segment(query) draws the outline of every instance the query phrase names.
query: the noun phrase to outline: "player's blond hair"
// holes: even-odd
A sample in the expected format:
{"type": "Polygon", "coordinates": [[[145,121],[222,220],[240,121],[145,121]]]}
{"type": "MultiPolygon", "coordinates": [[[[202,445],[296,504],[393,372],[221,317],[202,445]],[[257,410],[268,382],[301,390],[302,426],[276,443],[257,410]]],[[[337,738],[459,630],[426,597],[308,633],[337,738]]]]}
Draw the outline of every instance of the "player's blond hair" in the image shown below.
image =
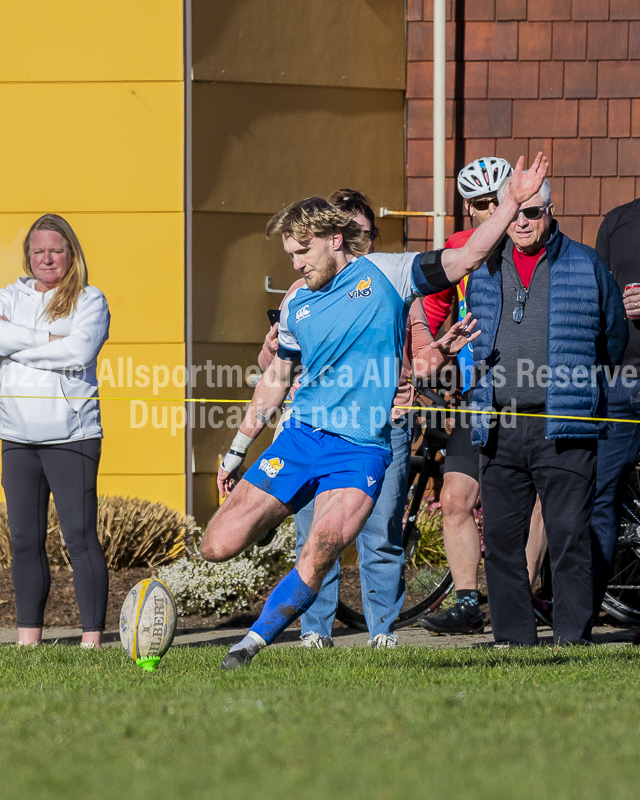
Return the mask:
{"type": "Polygon", "coordinates": [[[302,243],[308,240],[311,235],[320,238],[328,238],[335,234],[342,234],[344,247],[351,255],[358,257],[367,254],[369,249],[369,235],[346,213],[322,197],[314,196],[296,202],[274,215],[268,223],[266,230],[267,238],[281,235],[290,236],[302,243]]]}
{"type": "Polygon", "coordinates": [[[31,268],[30,251],[30,245],[33,234],[37,231],[47,230],[59,233],[65,241],[70,251],[72,258],[71,265],[66,275],[57,287],[46,308],[45,317],[50,321],[69,316],[75,310],[78,298],[80,294],[88,284],[88,273],[83,251],[77,236],[67,221],[63,218],[54,214],[46,214],[34,222],[25,239],[23,246],[23,269],[29,277],[36,278],[31,268]]]}

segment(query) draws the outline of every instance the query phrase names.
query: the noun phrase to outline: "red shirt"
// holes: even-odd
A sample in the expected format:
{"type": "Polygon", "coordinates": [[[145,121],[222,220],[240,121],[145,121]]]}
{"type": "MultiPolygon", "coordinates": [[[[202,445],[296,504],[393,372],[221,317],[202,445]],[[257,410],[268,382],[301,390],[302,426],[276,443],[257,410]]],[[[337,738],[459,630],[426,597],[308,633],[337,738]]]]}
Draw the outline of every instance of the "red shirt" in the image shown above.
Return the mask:
{"type": "MultiPolygon", "coordinates": [[[[452,304],[457,296],[456,286],[453,286],[443,291],[426,297],[423,302],[423,306],[427,317],[432,335],[435,337],[439,329],[450,313],[452,304]]],[[[475,229],[456,232],[448,239],[445,245],[445,249],[461,249],[471,236],[475,229]]],[[[466,287],[466,280],[463,289],[463,295],[466,287]]]]}
{"type": "Polygon", "coordinates": [[[519,251],[514,246],[513,253],[514,263],[524,287],[528,288],[536,265],[545,252],[545,246],[536,252],[529,254],[523,253],[519,251]]]}

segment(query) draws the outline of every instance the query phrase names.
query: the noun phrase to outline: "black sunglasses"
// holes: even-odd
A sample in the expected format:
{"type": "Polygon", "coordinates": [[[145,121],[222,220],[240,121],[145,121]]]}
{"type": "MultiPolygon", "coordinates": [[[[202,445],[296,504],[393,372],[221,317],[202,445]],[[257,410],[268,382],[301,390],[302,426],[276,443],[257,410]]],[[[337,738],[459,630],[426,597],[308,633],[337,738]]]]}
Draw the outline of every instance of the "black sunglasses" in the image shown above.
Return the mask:
{"type": "Polygon", "coordinates": [[[528,289],[522,287],[520,288],[515,288],[516,296],[516,302],[517,304],[513,312],[513,319],[515,323],[520,324],[523,318],[525,305],[529,295],[528,289]]]}
{"type": "Polygon", "coordinates": [[[473,208],[479,211],[484,211],[489,210],[490,206],[493,205],[497,207],[499,205],[499,201],[495,198],[484,198],[480,199],[473,199],[469,201],[469,205],[473,208]]]}
{"type": "Polygon", "coordinates": [[[534,206],[525,208],[519,210],[516,216],[516,221],[520,213],[524,215],[527,220],[536,220],[541,218],[544,213],[549,209],[549,205],[544,205],[540,206],[534,206]]]}

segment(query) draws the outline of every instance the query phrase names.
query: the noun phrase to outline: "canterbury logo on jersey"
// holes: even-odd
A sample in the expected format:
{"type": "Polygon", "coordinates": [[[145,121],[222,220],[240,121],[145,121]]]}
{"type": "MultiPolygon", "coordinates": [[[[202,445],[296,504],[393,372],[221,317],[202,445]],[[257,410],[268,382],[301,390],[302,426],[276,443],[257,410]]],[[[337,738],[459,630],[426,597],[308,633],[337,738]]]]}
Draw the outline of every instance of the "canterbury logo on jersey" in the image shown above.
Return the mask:
{"type": "Polygon", "coordinates": [[[369,297],[372,295],[371,282],[371,278],[367,277],[359,282],[355,290],[347,293],[348,298],[351,300],[357,299],[361,297],[369,297]]]}
{"type": "Polygon", "coordinates": [[[266,459],[262,459],[259,466],[259,469],[265,472],[269,478],[275,478],[284,466],[284,461],[276,457],[268,460],[266,459]]]}
{"type": "Polygon", "coordinates": [[[305,305],[296,312],[296,321],[299,321],[310,316],[310,312],[309,305],[305,305]]]}

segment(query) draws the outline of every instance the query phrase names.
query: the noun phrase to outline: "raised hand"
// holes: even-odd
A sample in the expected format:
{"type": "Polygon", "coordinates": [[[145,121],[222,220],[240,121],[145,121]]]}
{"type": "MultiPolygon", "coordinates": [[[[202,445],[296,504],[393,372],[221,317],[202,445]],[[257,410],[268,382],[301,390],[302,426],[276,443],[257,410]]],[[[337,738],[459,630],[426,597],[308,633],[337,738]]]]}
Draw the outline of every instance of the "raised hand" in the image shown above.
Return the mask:
{"type": "Polygon", "coordinates": [[[519,205],[525,202],[538,192],[548,171],[549,165],[548,160],[540,150],[529,170],[523,172],[525,160],[523,155],[519,158],[508,186],[508,193],[513,200],[519,205]]]}
{"type": "Polygon", "coordinates": [[[432,343],[430,348],[439,349],[444,356],[453,356],[462,350],[464,346],[475,339],[481,334],[481,330],[473,331],[477,324],[477,320],[473,318],[472,314],[468,313],[463,320],[457,322],[439,340],[432,343]]]}

